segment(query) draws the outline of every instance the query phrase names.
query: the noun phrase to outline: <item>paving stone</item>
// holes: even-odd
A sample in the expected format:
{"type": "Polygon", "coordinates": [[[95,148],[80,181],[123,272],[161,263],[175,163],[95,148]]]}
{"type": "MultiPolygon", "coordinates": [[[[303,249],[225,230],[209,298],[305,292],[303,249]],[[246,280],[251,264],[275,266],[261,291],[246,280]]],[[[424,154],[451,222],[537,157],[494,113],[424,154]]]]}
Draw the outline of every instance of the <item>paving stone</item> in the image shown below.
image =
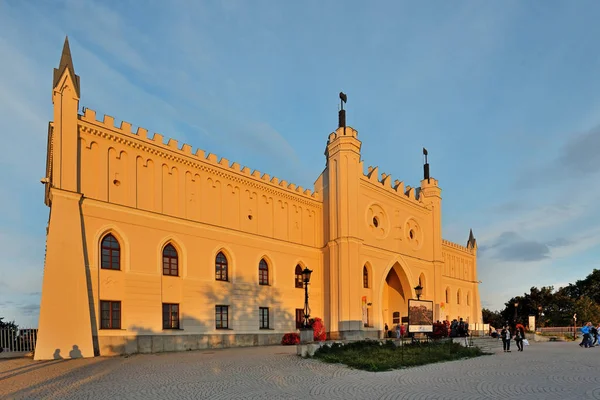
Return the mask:
{"type": "MultiPolygon", "coordinates": [[[[375,373],[351,369],[342,365],[326,364],[314,359],[304,359],[296,355],[296,346],[279,346],[201,350],[176,353],[142,354],[120,357],[102,357],[87,359],[40,361],[21,359],[0,360],[0,399],[36,399],[40,398],[69,399],[93,398],[98,399],[340,399],[542,399],[600,399],[600,348],[582,349],[574,342],[550,343],[526,345],[524,352],[499,353],[472,359],[441,363],[394,371],[375,373]]],[[[166,341],[161,348],[179,347],[179,343],[166,341]]]]}

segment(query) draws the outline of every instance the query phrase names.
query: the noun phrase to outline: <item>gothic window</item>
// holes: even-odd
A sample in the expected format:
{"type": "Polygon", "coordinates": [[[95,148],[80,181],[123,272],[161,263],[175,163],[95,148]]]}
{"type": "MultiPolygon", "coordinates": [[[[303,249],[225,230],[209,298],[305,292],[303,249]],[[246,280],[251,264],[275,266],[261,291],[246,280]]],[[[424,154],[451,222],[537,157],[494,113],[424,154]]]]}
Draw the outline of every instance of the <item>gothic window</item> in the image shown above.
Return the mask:
{"type": "Polygon", "coordinates": [[[163,248],[163,275],[178,276],[178,254],[176,248],[171,244],[169,244],[163,248]]]}
{"type": "Polygon", "coordinates": [[[269,285],[269,270],[267,262],[263,259],[262,259],[259,264],[259,284],[262,285],[269,285]]]}
{"type": "Polygon", "coordinates": [[[228,281],[228,263],[227,259],[223,253],[219,252],[216,257],[215,263],[216,279],[217,280],[224,281],[228,281]]]}
{"type": "Polygon", "coordinates": [[[302,267],[298,264],[295,269],[295,287],[298,288],[303,288],[303,284],[302,267]]]}
{"type": "Polygon", "coordinates": [[[363,286],[364,288],[368,288],[369,286],[369,277],[368,270],[366,266],[363,266],[363,286]]]}
{"type": "Polygon", "coordinates": [[[120,246],[118,241],[112,234],[108,234],[102,239],[101,244],[101,269],[105,269],[120,270],[120,246]]]}

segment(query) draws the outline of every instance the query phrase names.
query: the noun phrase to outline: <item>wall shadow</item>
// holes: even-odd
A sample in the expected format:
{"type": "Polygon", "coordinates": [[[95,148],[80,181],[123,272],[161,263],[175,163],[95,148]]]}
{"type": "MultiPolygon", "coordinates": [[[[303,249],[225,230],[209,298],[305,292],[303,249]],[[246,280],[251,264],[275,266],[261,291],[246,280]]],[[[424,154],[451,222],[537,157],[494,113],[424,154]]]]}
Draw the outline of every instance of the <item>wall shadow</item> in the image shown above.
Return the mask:
{"type": "MultiPolygon", "coordinates": [[[[196,309],[190,309],[190,304],[184,302],[179,305],[184,312],[179,319],[179,329],[162,329],[154,327],[134,325],[127,327],[127,332],[110,335],[110,330],[101,330],[102,335],[97,338],[101,356],[111,356],[154,353],[268,345],[279,345],[285,333],[296,332],[295,309],[303,307],[303,302],[292,306],[290,301],[284,302],[282,291],[273,286],[259,285],[257,281],[253,282],[238,278],[235,282],[205,282],[210,285],[192,292],[196,309]],[[216,329],[216,305],[229,306],[227,328],[216,329]],[[269,307],[269,326],[265,329],[260,329],[259,307],[269,307]],[[205,314],[205,319],[195,318],[195,314],[205,314]]],[[[162,303],[156,303],[156,313],[162,317],[162,303]]]]}

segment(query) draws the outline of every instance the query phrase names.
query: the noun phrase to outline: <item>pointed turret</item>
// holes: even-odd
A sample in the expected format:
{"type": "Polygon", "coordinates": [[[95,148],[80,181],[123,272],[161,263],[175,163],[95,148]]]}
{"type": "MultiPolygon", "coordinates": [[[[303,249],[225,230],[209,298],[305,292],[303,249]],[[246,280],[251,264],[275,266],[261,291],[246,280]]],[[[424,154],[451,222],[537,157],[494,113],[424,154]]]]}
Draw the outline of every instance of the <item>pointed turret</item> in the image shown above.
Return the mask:
{"type": "Polygon", "coordinates": [[[75,74],[75,72],[72,59],[68,40],[68,36],[66,36],[64,44],[58,69],[54,69],[54,74],[53,85],[54,89],[58,84],[65,71],[68,70],[73,80],[77,96],[80,96],[79,76],[75,74]]]}
{"type": "Polygon", "coordinates": [[[473,249],[477,247],[476,240],[474,237],[472,230],[473,229],[470,229],[469,240],[468,238],[467,244],[467,248],[473,249]]]}

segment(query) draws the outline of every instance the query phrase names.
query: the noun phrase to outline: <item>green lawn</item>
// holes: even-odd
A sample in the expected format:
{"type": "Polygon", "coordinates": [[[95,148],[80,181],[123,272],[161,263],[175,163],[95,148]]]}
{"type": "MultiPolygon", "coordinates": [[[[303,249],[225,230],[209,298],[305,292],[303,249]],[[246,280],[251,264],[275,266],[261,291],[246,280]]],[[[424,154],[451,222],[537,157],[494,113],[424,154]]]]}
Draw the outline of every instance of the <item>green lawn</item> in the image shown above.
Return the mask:
{"type": "Polygon", "coordinates": [[[384,343],[377,341],[360,341],[343,345],[334,343],[332,347],[324,346],[315,352],[314,357],[328,363],[341,363],[353,368],[376,372],[447,361],[476,357],[486,354],[476,347],[466,348],[457,343],[445,342],[434,342],[419,344],[411,344],[407,343],[403,346],[396,347],[391,340],[384,343]]]}

